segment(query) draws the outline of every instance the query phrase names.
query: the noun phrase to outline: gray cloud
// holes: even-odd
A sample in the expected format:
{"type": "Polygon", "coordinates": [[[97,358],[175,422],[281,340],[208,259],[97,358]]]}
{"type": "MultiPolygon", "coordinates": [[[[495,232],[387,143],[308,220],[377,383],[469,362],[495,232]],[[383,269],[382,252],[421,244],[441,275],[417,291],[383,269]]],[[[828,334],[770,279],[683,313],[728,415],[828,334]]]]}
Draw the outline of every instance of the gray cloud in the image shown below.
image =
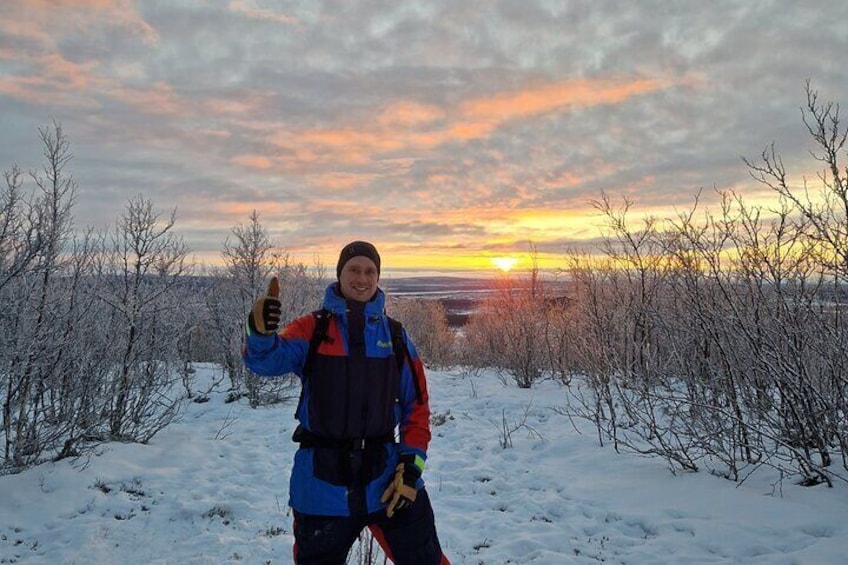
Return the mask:
{"type": "MultiPolygon", "coordinates": [[[[715,187],[757,192],[739,155],[754,157],[772,140],[798,174],[810,172],[810,144],[799,115],[807,78],[825,99],[837,101],[848,89],[848,74],[842,60],[848,46],[848,4],[835,0],[808,5],[787,0],[756,2],[632,2],[611,8],[598,2],[469,2],[215,1],[204,5],[166,0],[124,3],[13,1],[0,31],[0,165],[36,166],[40,155],[37,128],[57,119],[69,134],[75,158],[71,168],[79,183],[77,225],[99,225],[119,214],[129,197],[144,192],[162,209],[178,208],[178,227],[195,250],[211,253],[254,207],[285,244],[301,254],[315,248],[330,256],[339,241],[364,234],[404,247],[485,250],[522,247],[509,219],[522,212],[561,210],[568,215],[584,210],[602,192],[628,195],[652,210],[688,205],[698,189],[715,187]]],[[[565,224],[534,243],[547,252],[594,237],[565,224]]]]}

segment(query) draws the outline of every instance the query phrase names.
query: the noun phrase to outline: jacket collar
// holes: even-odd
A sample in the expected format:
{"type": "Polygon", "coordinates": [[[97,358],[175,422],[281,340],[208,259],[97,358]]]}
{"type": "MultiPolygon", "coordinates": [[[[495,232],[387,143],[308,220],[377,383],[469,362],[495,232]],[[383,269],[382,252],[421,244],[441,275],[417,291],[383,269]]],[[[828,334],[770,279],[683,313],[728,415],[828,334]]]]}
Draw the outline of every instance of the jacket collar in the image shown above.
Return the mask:
{"type": "MultiPolygon", "coordinates": [[[[347,310],[346,300],[337,289],[338,283],[335,282],[326,287],[323,307],[331,312],[335,315],[344,315],[347,310]]],[[[384,292],[378,288],[374,296],[369,302],[365,303],[365,313],[366,317],[380,316],[384,313],[386,298],[384,292]]]]}

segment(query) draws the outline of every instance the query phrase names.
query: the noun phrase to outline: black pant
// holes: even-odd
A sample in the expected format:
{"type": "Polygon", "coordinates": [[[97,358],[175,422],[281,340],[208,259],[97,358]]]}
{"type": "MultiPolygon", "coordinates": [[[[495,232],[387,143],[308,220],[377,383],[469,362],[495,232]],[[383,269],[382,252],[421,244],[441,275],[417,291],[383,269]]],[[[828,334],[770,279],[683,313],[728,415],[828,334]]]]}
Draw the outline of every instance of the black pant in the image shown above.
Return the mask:
{"type": "Polygon", "coordinates": [[[395,513],[392,518],[388,518],[384,511],[360,517],[344,517],[305,515],[294,510],[294,560],[297,565],[344,565],[350,549],[363,529],[368,525],[395,565],[436,565],[449,562],[443,558],[435,527],[433,511],[426,490],[422,488],[411,506],[395,513]]]}

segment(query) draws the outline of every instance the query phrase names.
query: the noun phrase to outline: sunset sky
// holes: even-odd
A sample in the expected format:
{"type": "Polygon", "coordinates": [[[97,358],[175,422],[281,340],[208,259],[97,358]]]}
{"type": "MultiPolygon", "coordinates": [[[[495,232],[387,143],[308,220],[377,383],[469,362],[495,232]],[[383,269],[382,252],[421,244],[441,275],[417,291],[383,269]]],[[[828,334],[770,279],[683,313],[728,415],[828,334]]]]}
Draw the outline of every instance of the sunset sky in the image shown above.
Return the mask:
{"type": "Polygon", "coordinates": [[[166,214],[176,207],[177,229],[200,262],[218,263],[224,238],[255,209],[274,238],[298,260],[334,265],[339,248],[352,239],[370,239],[381,251],[386,271],[495,268],[494,257],[524,258],[533,242],[546,266],[555,266],[569,249],[589,244],[598,237],[601,221],[589,203],[602,194],[634,199],[637,212],[666,216],[690,206],[700,188],[704,204],[715,200],[712,188],[733,189],[754,200],[770,198],[750,177],[740,156],[755,158],[773,141],[797,183],[816,170],[801,113],[808,78],[823,99],[848,104],[848,2],[841,0],[633,1],[354,1],[3,0],[0,35],[0,167],[36,168],[42,158],[38,129],[56,120],[68,135],[74,157],[69,169],[78,184],[75,223],[100,227],[113,223],[131,197],[142,193],[166,214]]]}

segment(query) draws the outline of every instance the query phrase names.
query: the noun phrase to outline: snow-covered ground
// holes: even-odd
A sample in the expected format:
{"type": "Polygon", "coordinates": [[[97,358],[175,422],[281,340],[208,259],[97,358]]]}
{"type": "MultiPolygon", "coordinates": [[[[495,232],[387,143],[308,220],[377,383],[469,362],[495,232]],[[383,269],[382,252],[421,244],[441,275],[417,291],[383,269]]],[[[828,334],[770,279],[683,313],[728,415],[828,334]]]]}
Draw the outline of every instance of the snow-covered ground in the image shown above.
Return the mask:
{"type": "MultiPolygon", "coordinates": [[[[599,447],[588,424],[580,435],[568,419],[549,408],[564,405],[567,389],[553,382],[543,382],[530,391],[504,385],[491,373],[471,379],[447,372],[429,372],[434,428],[426,477],[443,547],[454,564],[685,563],[835,564],[848,562],[848,490],[845,486],[804,488],[786,481],[776,486],[776,478],[765,471],[738,486],[707,474],[670,475],[662,461],[617,454],[609,447],[599,447]],[[504,448],[504,418],[510,428],[523,421],[527,424],[511,434],[512,447],[504,448]]],[[[0,563],[152,564],[285,563],[291,562],[291,519],[286,504],[292,451],[293,405],[254,409],[242,404],[225,404],[226,392],[218,391],[204,404],[189,404],[180,421],[163,431],[148,445],[110,444],[81,471],[69,461],[43,465],[18,475],[0,477],[0,563]]],[[[201,366],[197,378],[209,380],[213,369],[201,366]]]]}

